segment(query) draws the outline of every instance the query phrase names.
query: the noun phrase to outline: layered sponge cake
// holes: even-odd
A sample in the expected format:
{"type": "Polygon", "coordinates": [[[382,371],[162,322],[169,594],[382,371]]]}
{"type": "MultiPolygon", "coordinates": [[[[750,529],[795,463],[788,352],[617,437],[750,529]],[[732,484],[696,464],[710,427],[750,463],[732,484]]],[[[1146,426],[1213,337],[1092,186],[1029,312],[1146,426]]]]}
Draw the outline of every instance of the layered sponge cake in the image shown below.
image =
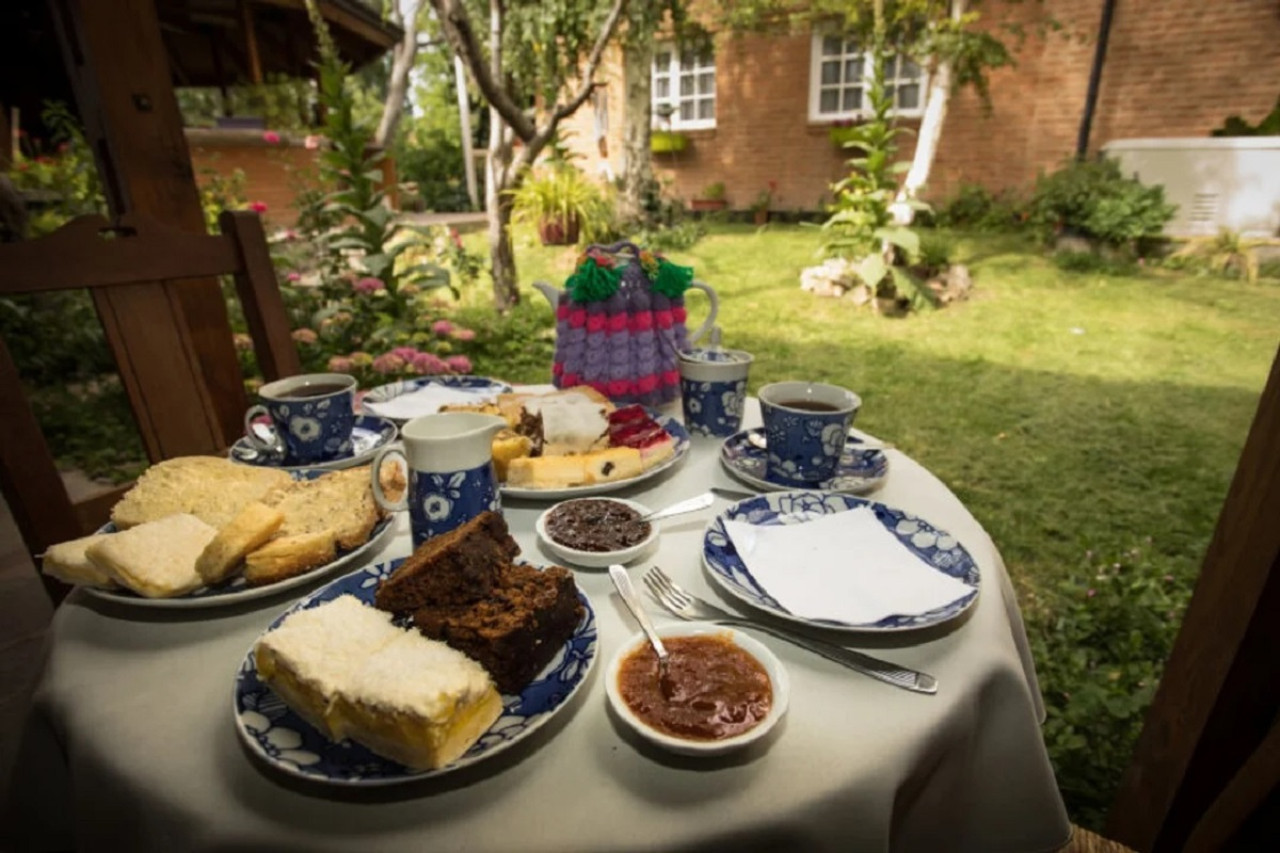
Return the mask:
{"type": "Polygon", "coordinates": [[[259,676],[300,716],[331,740],[352,739],[378,754],[415,769],[435,769],[458,759],[493,723],[501,713],[501,701],[491,679],[480,665],[452,647],[393,625],[390,614],[362,604],[355,596],[345,595],[311,608],[295,612],[259,640],[254,653],[259,676]]]}

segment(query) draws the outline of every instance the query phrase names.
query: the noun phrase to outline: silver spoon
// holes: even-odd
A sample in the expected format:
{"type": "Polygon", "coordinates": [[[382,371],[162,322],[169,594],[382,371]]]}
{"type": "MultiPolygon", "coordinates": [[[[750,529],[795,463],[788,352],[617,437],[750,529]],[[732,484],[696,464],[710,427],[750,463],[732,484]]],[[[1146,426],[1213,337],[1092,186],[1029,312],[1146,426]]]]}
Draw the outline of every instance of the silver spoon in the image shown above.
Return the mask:
{"type": "Polygon", "coordinates": [[[635,520],[639,522],[651,522],[682,514],[693,512],[709,507],[714,501],[714,496],[710,491],[694,497],[671,505],[663,509],[654,511],[635,520]]]}
{"type": "Polygon", "coordinates": [[[658,659],[659,667],[660,688],[664,697],[669,698],[671,694],[669,675],[669,655],[632,585],[624,567],[619,564],[611,564],[608,569],[611,579],[621,598],[644,632],[658,659]]]}

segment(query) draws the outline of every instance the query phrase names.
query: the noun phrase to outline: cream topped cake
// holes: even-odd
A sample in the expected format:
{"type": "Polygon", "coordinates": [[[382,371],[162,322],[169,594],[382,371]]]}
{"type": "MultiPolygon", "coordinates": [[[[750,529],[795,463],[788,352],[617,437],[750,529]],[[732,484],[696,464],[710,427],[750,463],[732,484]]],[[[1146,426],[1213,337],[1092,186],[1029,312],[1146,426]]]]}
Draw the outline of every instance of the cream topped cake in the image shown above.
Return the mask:
{"type": "Polygon", "coordinates": [[[605,406],[583,395],[571,392],[565,392],[561,394],[525,399],[522,407],[528,412],[541,418],[543,446],[542,454],[554,456],[586,453],[607,445],[608,415],[605,406]]]}

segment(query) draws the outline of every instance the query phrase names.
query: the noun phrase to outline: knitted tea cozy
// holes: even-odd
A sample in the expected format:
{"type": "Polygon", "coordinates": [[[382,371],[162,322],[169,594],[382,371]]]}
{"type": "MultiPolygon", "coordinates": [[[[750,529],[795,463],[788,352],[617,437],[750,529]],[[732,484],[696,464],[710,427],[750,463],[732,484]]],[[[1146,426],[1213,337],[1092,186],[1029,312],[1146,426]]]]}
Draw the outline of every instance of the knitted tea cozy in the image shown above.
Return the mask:
{"type": "Polygon", "coordinates": [[[583,253],[557,304],[557,338],[552,379],[557,388],[588,384],[618,403],[640,403],[654,407],[675,400],[679,392],[678,352],[688,348],[684,294],[693,282],[693,269],[672,263],[660,255],[625,242],[604,246],[593,245],[583,253]]]}

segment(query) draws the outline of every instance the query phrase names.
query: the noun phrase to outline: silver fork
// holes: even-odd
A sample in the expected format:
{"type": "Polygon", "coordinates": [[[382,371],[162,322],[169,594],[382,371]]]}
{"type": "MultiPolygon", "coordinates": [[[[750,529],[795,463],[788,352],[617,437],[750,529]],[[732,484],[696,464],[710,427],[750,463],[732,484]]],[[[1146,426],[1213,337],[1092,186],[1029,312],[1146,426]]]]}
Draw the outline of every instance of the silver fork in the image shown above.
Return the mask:
{"type": "Polygon", "coordinates": [[[933,694],[937,692],[937,680],[928,674],[908,669],[849,648],[815,639],[768,624],[750,620],[724,610],[689,593],[679,586],[658,567],[654,565],[643,577],[644,582],[655,599],[673,614],[683,619],[754,628],[800,646],[861,673],[895,686],[915,692],[933,694]]]}

